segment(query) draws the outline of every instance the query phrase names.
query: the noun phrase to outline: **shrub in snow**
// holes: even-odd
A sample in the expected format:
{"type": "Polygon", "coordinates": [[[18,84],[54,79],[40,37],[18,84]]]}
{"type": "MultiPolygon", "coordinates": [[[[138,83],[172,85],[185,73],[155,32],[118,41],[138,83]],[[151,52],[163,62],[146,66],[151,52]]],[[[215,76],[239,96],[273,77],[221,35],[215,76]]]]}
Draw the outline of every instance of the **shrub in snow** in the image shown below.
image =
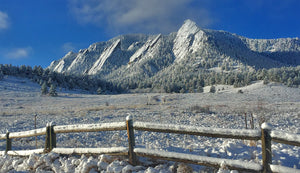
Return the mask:
{"type": "Polygon", "coordinates": [[[63,172],[75,172],[76,165],[77,167],[79,164],[81,162],[78,162],[78,164],[76,164],[76,161],[79,161],[78,159],[70,158],[67,159],[61,158],[60,157],[59,161],[61,164],[61,168],[63,172]]]}
{"type": "Polygon", "coordinates": [[[78,159],[74,159],[70,162],[74,165],[77,166],[80,164],[80,160],[78,159]]]}
{"type": "Polygon", "coordinates": [[[38,162],[38,161],[40,157],[40,155],[35,153],[33,154],[31,154],[27,160],[25,162],[25,169],[30,170],[34,170],[38,165],[35,164],[38,162]]]}
{"type": "Polygon", "coordinates": [[[127,165],[127,163],[123,161],[118,161],[116,160],[114,161],[110,164],[109,164],[107,168],[107,172],[121,173],[123,168],[123,167],[127,165]]]}
{"type": "Polygon", "coordinates": [[[98,171],[106,170],[109,164],[105,162],[100,161],[97,163],[98,171]]]}
{"type": "Polygon", "coordinates": [[[16,159],[18,160],[13,160],[12,163],[12,167],[18,169],[19,165],[21,165],[24,159],[20,158],[16,159]]]}
{"type": "Polygon", "coordinates": [[[210,106],[204,106],[194,105],[196,106],[191,106],[190,109],[192,112],[197,113],[205,113],[210,114],[211,113],[210,108],[210,106]]]}
{"type": "Polygon", "coordinates": [[[225,161],[224,160],[221,164],[219,169],[217,173],[230,173],[230,172],[227,168],[225,161]]]}
{"type": "Polygon", "coordinates": [[[99,160],[102,162],[110,163],[115,159],[111,156],[107,155],[102,154],[104,155],[100,155],[99,158],[99,160]]]}
{"type": "Polygon", "coordinates": [[[150,167],[146,169],[144,173],[159,173],[159,171],[151,167],[150,167]]]}
{"type": "Polygon", "coordinates": [[[98,171],[97,166],[97,161],[92,157],[87,158],[89,159],[83,159],[76,169],[75,168],[75,173],[96,172],[97,169],[98,171]]]}
{"type": "Polygon", "coordinates": [[[129,173],[133,172],[134,168],[132,165],[127,165],[122,169],[122,173],[129,173]]]}
{"type": "Polygon", "coordinates": [[[0,166],[1,166],[0,172],[7,172],[13,169],[12,162],[13,162],[13,158],[9,157],[11,156],[4,155],[1,160],[0,162],[0,166]]]}
{"type": "Polygon", "coordinates": [[[210,92],[209,90],[210,93],[215,93],[216,91],[215,85],[214,87],[213,84],[210,88],[210,92]]]}
{"type": "Polygon", "coordinates": [[[179,163],[181,164],[178,164],[177,171],[179,173],[186,173],[193,172],[193,169],[188,165],[183,163],[179,163]]]}
{"type": "Polygon", "coordinates": [[[219,169],[217,173],[238,173],[238,171],[234,170],[229,170],[226,165],[226,163],[224,160],[221,164],[219,169]]]}

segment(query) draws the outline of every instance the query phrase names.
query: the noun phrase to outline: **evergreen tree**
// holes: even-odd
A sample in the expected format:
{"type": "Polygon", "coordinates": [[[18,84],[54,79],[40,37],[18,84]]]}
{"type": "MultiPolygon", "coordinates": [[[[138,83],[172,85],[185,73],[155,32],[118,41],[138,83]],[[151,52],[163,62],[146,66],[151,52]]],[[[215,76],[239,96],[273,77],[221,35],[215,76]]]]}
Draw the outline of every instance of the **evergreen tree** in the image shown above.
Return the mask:
{"type": "Polygon", "coordinates": [[[41,94],[44,95],[48,94],[48,90],[47,83],[44,81],[41,87],[41,94]]]}
{"type": "Polygon", "coordinates": [[[287,86],[290,87],[294,86],[293,85],[293,80],[290,76],[290,78],[288,78],[287,82],[287,86]]]}
{"type": "Polygon", "coordinates": [[[215,85],[214,87],[213,84],[210,88],[210,93],[215,93],[216,91],[215,85]]]}
{"type": "Polygon", "coordinates": [[[194,93],[194,88],[192,87],[190,88],[189,89],[189,93],[194,93]]]}
{"type": "Polygon", "coordinates": [[[265,77],[263,81],[263,84],[266,85],[270,82],[269,81],[267,77],[265,77]]]}
{"type": "Polygon", "coordinates": [[[54,97],[58,95],[56,91],[56,85],[55,84],[51,84],[49,91],[49,95],[53,97],[54,97]]]}
{"type": "Polygon", "coordinates": [[[101,87],[98,87],[97,92],[98,95],[102,94],[102,90],[101,87]]]}
{"type": "Polygon", "coordinates": [[[1,70],[0,68],[0,80],[2,80],[4,76],[2,71],[1,70]]]}
{"type": "Polygon", "coordinates": [[[180,91],[180,93],[185,93],[185,89],[183,88],[181,88],[180,91]]]}
{"type": "Polygon", "coordinates": [[[203,93],[203,91],[204,91],[202,86],[199,85],[197,88],[197,92],[199,93],[203,93]]]}

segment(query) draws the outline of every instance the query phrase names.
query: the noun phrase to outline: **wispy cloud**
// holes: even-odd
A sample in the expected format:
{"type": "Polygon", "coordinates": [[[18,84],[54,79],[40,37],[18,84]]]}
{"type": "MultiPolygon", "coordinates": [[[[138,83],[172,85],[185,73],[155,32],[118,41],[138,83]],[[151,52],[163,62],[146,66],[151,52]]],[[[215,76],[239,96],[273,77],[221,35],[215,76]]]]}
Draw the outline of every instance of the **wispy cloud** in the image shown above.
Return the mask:
{"type": "Polygon", "coordinates": [[[66,43],[64,43],[61,48],[62,48],[63,52],[66,53],[70,51],[75,51],[76,49],[74,45],[72,44],[74,43],[68,42],[66,43]]]}
{"type": "MultiPolygon", "coordinates": [[[[194,8],[192,4],[193,0],[125,0],[69,0],[69,7],[71,12],[80,24],[93,24],[113,30],[115,32],[146,32],[155,33],[159,32],[166,33],[176,31],[183,22],[186,19],[190,18],[197,21],[198,26],[207,26],[212,22],[209,13],[204,7],[206,6],[194,8]]],[[[203,1],[204,2],[206,0],[199,0],[198,4],[203,1]]]]}
{"type": "Polygon", "coordinates": [[[8,28],[9,24],[8,19],[8,15],[5,13],[0,11],[0,30],[8,28]]]}
{"type": "Polygon", "coordinates": [[[27,47],[25,48],[16,48],[12,49],[5,53],[5,57],[8,59],[16,59],[14,60],[24,59],[28,57],[32,51],[32,48],[31,47],[27,47]]]}

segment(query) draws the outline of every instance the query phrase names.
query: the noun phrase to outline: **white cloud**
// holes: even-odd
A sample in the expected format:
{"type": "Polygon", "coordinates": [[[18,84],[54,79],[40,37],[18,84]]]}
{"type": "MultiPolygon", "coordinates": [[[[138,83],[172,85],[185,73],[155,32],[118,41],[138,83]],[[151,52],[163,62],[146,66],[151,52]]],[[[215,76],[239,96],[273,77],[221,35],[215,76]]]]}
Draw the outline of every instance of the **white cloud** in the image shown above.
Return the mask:
{"type": "MultiPolygon", "coordinates": [[[[213,21],[209,16],[209,12],[203,7],[194,8],[191,4],[193,0],[125,0],[69,0],[69,7],[71,12],[80,24],[86,24],[90,23],[113,30],[115,32],[145,32],[158,33],[156,32],[168,33],[177,30],[184,20],[190,18],[196,21],[199,26],[207,26],[213,21]]],[[[202,2],[206,0],[198,0],[202,2]]]]}
{"type": "Polygon", "coordinates": [[[18,59],[22,59],[27,58],[32,51],[32,48],[30,47],[26,47],[28,48],[17,48],[13,49],[8,52],[5,53],[5,57],[8,59],[13,59],[17,60],[18,59]]]}
{"type": "Polygon", "coordinates": [[[4,29],[8,28],[9,24],[8,19],[8,15],[5,13],[0,11],[0,30],[3,29],[4,29]]]}
{"type": "Polygon", "coordinates": [[[66,44],[65,42],[62,46],[62,49],[64,53],[66,53],[70,51],[75,51],[76,49],[74,45],[72,44],[74,43],[68,42],[66,44]]]}

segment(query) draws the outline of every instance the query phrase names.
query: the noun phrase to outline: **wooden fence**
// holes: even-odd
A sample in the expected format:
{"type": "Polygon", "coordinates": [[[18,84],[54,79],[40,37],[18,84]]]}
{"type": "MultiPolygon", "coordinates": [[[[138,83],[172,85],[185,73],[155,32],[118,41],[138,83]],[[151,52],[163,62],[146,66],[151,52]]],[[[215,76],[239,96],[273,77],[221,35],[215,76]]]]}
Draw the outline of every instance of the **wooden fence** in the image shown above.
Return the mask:
{"type": "Polygon", "coordinates": [[[196,164],[215,167],[220,167],[223,163],[230,169],[259,172],[300,172],[300,170],[272,164],[272,158],[271,141],[297,146],[300,146],[300,135],[282,132],[273,130],[265,122],[262,126],[261,130],[245,129],[230,129],[212,128],[180,125],[164,124],[140,122],[134,122],[131,116],[128,116],[125,122],[94,124],[64,125],[60,126],[49,124],[44,128],[20,132],[13,132],[4,134],[0,134],[0,140],[6,140],[6,151],[0,151],[0,155],[9,154],[7,155],[27,156],[33,153],[40,153],[55,152],[61,154],[99,154],[122,155],[128,155],[130,163],[134,165],[138,164],[137,156],[154,158],[159,159],[196,164]],[[249,140],[261,140],[262,146],[262,164],[251,162],[221,158],[218,158],[173,152],[153,150],[142,148],[135,148],[135,143],[134,130],[156,132],[169,133],[184,134],[220,138],[225,138],[249,140]],[[56,134],[62,133],[85,132],[114,131],[118,131],[120,130],[127,130],[128,138],[128,147],[96,148],[56,148],[56,134]],[[46,136],[44,148],[32,150],[12,150],[12,139],[39,136],[44,135],[46,136]]]}

